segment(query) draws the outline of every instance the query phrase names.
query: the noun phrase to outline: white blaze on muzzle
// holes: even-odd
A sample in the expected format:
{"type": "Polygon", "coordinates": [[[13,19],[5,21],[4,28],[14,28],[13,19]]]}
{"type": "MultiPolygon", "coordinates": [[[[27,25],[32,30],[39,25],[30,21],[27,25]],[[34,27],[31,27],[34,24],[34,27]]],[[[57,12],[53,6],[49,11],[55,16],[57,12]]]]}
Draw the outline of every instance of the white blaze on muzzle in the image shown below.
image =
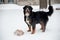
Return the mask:
{"type": "Polygon", "coordinates": [[[30,15],[30,11],[29,8],[26,8],[25,12],[25,16],[29,17],[28,16],[30,15]]]}

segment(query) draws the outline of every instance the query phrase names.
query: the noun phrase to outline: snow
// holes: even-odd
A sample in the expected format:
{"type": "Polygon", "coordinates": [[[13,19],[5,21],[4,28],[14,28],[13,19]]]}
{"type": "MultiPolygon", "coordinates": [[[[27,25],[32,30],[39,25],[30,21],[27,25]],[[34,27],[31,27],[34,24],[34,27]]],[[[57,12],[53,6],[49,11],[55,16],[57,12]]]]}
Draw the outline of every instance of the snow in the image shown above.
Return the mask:
{"type": "MultiPolygon", "coordinates": [[[[27,26],[25,22],[24,21],[23,8],[23,6],[21,6],[14,4],[1,4],[0,7],[0,40],[60,40],[60,17],[59,19],[60,15],[60,10],[56,10],[54,9],[54,11],[53,15],[50,17],[49,16],[49,20],[46,27],[46,31],[44,32],[41,31],[40,28],[41,27],[38,23],[36,26],[36,33],[35,34],[31,34],[31,32],[27,32],[28,27],[27,26]],[[24,31],[24,35],[21,36],[17,36],[13,33],[18,29],[20,29],[24,31]]],[[[33,7],[33,11],[35,11],[39,10],[39,6],[31,6],[33,7]]],[[[56,7],[60,6],[57,4],[55,5],[53,5],[54,8],[56,8],[56,7]],[[57,5],[58,5],[58,6],[55,6],[57,5]]]]}

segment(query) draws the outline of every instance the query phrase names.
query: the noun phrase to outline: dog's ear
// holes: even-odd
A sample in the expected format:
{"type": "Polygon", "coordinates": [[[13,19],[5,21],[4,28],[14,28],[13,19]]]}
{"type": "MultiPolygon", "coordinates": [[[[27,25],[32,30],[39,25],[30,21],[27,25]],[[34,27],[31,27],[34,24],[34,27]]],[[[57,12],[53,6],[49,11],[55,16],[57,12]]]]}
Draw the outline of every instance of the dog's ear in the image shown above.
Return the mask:
{"type": "Polygon", "coordinates": [[[25,6],[22,8],[25,9],[25,6]]]}
{"type": "Polygon", "coordinates": [[[33,10],[32,6],[31,9],[32,10],[33,10]]]}
{"type": "Polygon", "coordinates": [[[25,9],[27,6],[26,5],[22,8],[25,9]]]}
{"type": "Polygon", "coordinates": [[[30,5],[31,10],[33,10],[33,9],[30,5]]]}
{"type": "Polygon", "coordinates": [[[26,5],[22,8],[24,9],[29,6],[27,5],[26,5]]]}

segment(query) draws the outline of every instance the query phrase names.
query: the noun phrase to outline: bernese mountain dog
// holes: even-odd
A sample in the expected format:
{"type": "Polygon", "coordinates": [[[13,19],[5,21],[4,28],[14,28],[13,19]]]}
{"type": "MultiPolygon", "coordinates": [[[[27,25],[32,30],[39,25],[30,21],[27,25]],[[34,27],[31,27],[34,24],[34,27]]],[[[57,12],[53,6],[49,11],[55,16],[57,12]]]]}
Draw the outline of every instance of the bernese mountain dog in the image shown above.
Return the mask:
{"type": "Polygon", "coordinates": [[[41,28],[42,32],[45,32],[46,29],[46,25],[48,20],[48,16],[51,16],[53,13],[53,6],[50,6],[48,7],[49,11],[48,12],[42,11],[37,11],[35,12],[31,10],[34,8],[30,7],[32,6],[26,5],[23,7],[24,15],[24,20],[28,26],[29,30],[28,28],[28,32],[32,31],[31,35],[32,34],[36,33],[35,32],[35,28],[36,24],[39,24],[37,23],[41,24],[41,28]]]}

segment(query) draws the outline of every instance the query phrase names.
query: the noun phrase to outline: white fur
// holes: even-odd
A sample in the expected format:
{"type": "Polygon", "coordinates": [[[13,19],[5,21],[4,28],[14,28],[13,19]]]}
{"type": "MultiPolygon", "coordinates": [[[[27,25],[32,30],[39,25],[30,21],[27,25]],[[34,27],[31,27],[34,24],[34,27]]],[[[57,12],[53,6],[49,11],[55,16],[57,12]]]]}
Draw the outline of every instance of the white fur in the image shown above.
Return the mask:
{"type": "Polygon", "coordinates": [[[29,15],[29,13],[27,13],[24,15],[28,17],[29,15]]]}
{"type": "Polygon", "coordinates": [[[26,22],[30,25],[28,18],[27,16],[26,18],[26,22]]]}

